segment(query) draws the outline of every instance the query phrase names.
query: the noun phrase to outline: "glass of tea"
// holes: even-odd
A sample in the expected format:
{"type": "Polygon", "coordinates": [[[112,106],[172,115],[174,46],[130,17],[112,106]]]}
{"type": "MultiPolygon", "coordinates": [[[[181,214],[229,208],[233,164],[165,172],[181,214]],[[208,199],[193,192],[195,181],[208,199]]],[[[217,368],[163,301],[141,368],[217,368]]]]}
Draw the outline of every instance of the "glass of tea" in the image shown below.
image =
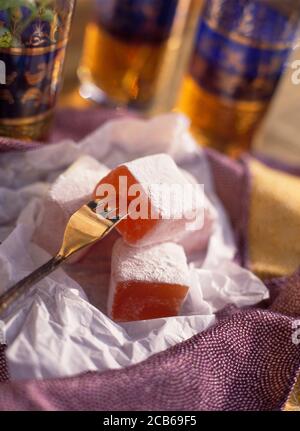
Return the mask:
{"type": "Polygon", "coordinates": [[[202,143],[234,156],[250,149],[253,137],[266,113],[284,70],[299,30],[299,0],[284,1],[278,0],[205,0],[200,17],[194,48],[189,69],[185,79],[178,107],[191,118],[194,132],[202,143]]]}
{"type": "Polygon", "coordinates": [[[163,87],[169,86],[169,82],[173,80],[173,93],[179,79],[179,72],[182,63],[179,58],[179,54],[188,24],[193,20],[192,13],[199,0],[94,0],[94,11],[93,18],[87,27],[82,61],[79,71],[79,77],[82,83],[81,94],[98,102],[114,106],[122,105],[134,109],[147,111],[152,108],[156,100],[157,90],[163,72],[168,62],[168,79],[163,87]]]}
{"type": "Polygon", "coordinates": [[[42,140],[47,138],[55,105],[61,82],[62,70],[74,8],[76,0],[21,0],[17,1],[0,1],[0,136],[4,136],[27,140],[42,140]]]}

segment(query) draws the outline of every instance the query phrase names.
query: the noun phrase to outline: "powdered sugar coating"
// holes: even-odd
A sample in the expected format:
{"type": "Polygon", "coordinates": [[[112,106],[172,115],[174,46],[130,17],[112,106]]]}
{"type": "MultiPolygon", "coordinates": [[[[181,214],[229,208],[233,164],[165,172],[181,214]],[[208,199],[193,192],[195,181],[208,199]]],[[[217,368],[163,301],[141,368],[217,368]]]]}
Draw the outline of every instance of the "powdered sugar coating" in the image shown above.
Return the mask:
{"type": "MultiPolygon", "coordinates": [[[[157,154],[134,160],[134,161],[124,164],[128,169],[137,181],[142,186],[150,200],[152,205],[157,212],[164,218],[168,217],[170,215],[172,219],[176,218],[182,214],[182,202],[185,202],[189,199],[184,195],[190,188],[191,183],[177,166],[173,159],[168,154],[157,154]],[[161,199],[161,194],[156,192],[157,191],[153,185],[168,187],[169,185],[170,188],[175,185],[181,186],[177,195],[171,195],[171,201],[167,202],[161,199]],[[184,185],[187,188],[183,189],[184,185]]],[[[196,215],[197,209],[192,207],[192,204],[190,208],[185,208],[186,213],[196,215]]]]}
{"type": "Polygon", "coordinates": [[[141,248],[132,247],[126,244],[122,239],[118,239],[115,244],[112,252],[111,275],[111,279],[108,303],[108,312],[111,314],[112,307],[116,286],[119,283],[131,281],[139,281],[149,283],[159,283],[172,284],[184,286],[189,286],[190,280],[189,270],[184,249],[179,245],[174,243],[168,242],[152,246],[141,248]]]}
{"type": "Polygon", "coordinates": [[[88,155],[82,156],[74,163],[62,174],[60,175],[52,186],[49,193],[49,198],[60,206],[66,216],[70,216],[90,199],[93,191],[97,184],[109,171],[107,167],[88,155]]]}
{"type": "MultiPolygon", "coordinates": [[[[51,188],[48,195],[45,199],[42,220],[35,233],[33,238],[34,242],[52,255],[56,254],[61,245],[66,225],[70,216],[91,199],[93,191],[98,182],[109,172],[108,168],[93,158],[85,155],[81,157],[56,179],[51,188]]],[[[86,249],[73,256],[70,261],[74,263],[86,253],[86,249]]]]}
{"type": "Polygon", "coordinates": [[[151,203],[151,207],[154,214],[159,214],[160,218],[154,226],[152,230],[148,232],[136,242],[129,244],[136,247],[142,247],[152,245],[166,241],[173,241],[180,235],[186,231],[186,224],[200,215],[203,210],[202,195],[198,185],[190,181],[177,166],[173,159],[166,154],[158,154],[135,160],[131,162],[124,164],[134,178],[142,187],[151,203]],[[174,185],[177,191],[169,194],[167,199],[162,198],[161,186],[166,190],[170,190],[174,191],[174,185]]]}

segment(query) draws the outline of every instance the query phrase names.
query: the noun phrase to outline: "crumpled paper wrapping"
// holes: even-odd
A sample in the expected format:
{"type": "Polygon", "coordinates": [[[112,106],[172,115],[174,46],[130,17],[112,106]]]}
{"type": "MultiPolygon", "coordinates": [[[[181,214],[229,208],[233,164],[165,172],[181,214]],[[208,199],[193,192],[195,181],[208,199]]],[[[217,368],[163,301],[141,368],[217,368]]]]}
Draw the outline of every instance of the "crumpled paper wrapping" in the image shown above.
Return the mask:
{"type": "Polygon", "coordinates": [[[180,316],[146,321],[117,324],[110,320],[105,313],[110,270],[110,254],[112,246],[118,234],[114,232],[97,244],[80,263],[65,266],[43,280],[31,292],[14,304],[0,322],[0,338],[4,337],[8,346],[7,359],[12,379],[49,378],[68,376],[91,370],[104,370],[125,367],[139,362],[206,329],[216,321],[215,313],[230,303],[240,307],[252,305],[268,297],[267,289],[257,277],[233,262],[236,250],[229,222],[222,206],[214,192],[213,180],[204,154],[194,141],[188,131],[189,123],[185,117],[175,114],[166,114],[150,120],[130,119],[114,120],[104,125],[78,144],[67,141],[24,153],[8,153],[1,156],[0,164],[0,275],[2,292],[51,257],[31,241],[36,227],[40,223],[43,211],[43,200],[51,184],[60,173],[83,154],[91,155],[111,168],[122,162],[146,155],[162,152],[168,152],[181,167],[192,173],[200,184],[204,184],[205,191],[217,212],[213,235],[206,250],[188,255],[191,279],[191,287],[180,316]]]}

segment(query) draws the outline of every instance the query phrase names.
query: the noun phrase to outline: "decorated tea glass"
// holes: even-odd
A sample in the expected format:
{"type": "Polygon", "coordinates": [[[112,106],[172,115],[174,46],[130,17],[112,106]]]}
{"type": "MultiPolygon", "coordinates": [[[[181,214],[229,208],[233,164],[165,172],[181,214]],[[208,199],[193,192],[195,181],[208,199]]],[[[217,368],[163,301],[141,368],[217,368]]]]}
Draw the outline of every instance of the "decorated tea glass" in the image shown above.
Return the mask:
{"type": "Polygon", "coordinates": [[[76,0],[0,0],[0,136],[7,136],[27,140],[47,138],[55,105],[60,87],[64,60],[74,8],[76,0]]]}

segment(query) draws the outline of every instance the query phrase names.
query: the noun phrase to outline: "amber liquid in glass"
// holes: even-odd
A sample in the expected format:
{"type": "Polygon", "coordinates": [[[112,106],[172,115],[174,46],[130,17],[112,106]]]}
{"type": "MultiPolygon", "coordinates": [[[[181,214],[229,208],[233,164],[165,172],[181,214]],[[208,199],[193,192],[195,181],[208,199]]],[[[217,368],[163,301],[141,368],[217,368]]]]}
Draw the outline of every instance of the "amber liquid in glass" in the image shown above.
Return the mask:
{"type": "Polygon", "coordinates": [[[192,119],[192,131],[199,143],[205,146],[210,146],[233,157],[237,157],[242,153],[250,148],[253,137],[267,110],[268,104],[255,101],[233,101],[223,100],[219,97],[206,91],[195,82],[192,76],[187,75],[184,80],[179,102],[179,109],[192,119]]]}
{"type": "Polygon", "coordinates": [[[206,0],[201,14],[197,36],[189,70],[184,80],[182,91],[179,99],[178,108],[186,113],[192,120],[192,128],[200,143],[213,147],[234,157],[250,149],[253,137],[265,114],[276,89],[293,44],[298,26],[298,20],[293,16],[287,16],[269,4],[254,0],[206,0]]]}
{"type": "MultiPolygon", "coordinates": [[[[79,69],[79,75],[82,85],[80,94],[101,103],[116,106],[124,106],[149,113],[158,103],[159,96],[172,80],[175,94],[178,87],[178,78],[179,74],[174,67],[174,60],[178,58],[189,15],[195,0],[94,0],[94,10],[93,21],[87,26],[82,63],[79,69]],[[168,67],[168,81],[162,84],[168,67]]],[[[182,67],[180,65],[176,68],[180,71],[182,67]]]]}
{"type": "Polygon", "coordinates": [[[46,8],[39,7],[39,3],[27,0],[23,0],[14,10],[4,7],[0,3],[0,20],[2,24],[2,31],[0,39],[0,59],[2,67],[0,81],[0,135],[25,140],[42,140],[47,139],[57,98],[61,84],[62,70],[75,2],[75,0],[48,0],[46,8]]]}
{"type": "Polygon", "coordinates": [[[79,72],[80,78],[82,82],[92,82],[99,88],[115,103],[140,108],[147,108],[153,99],[156,91],[156,86],[159,75],[162,62],[166,49],[166,41],[149,42],[127,41],[115,36],[103,28],[100,24],[91,22],[87,27],[84,48],[83,60],[79,72]]]}

